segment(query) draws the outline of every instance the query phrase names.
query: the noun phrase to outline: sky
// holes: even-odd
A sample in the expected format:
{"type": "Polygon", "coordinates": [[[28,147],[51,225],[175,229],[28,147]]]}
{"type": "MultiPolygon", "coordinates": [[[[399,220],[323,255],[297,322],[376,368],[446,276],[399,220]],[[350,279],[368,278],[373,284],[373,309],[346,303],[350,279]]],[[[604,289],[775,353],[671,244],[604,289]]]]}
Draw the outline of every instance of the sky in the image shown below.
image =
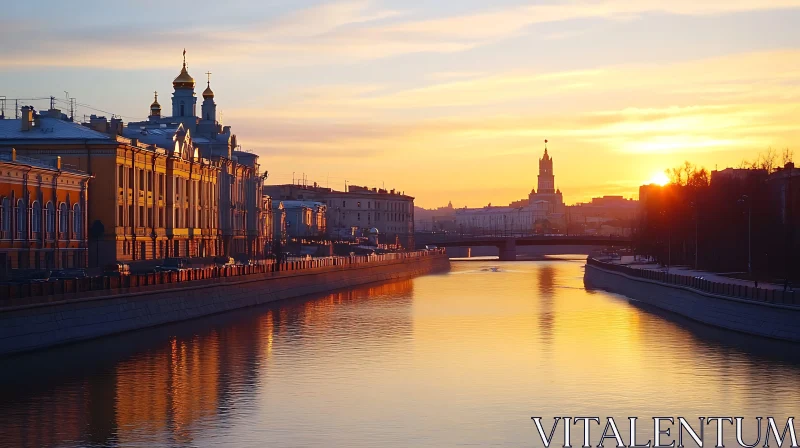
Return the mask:
{"type": "Polygon", "coordinates": [[[232,127],[244,149],[258,153],[271,183],[288,183],[300,178],[342,190],[346,183],[398,189],[416,197],[416,204],[424,207],[504,205],[526,196],[535,185],[545,138],[554,163],[556,182],[568,204],[604,195],[637,196],[638,187],[686,160],[710,169],[736,166],[770,148],[797,150],[800,128],[800,0],[743,0],[421,1],[206,0],[38,1],[5,7],[0,22],[0,98],[74,97],[79,104],[78,114],[97,113],[86,106],[122,116],[126,121],[145,119],[155,90],[165,111],[186,48],[189,71],[203,90],[208,70],[223,123],[232,127]]]}

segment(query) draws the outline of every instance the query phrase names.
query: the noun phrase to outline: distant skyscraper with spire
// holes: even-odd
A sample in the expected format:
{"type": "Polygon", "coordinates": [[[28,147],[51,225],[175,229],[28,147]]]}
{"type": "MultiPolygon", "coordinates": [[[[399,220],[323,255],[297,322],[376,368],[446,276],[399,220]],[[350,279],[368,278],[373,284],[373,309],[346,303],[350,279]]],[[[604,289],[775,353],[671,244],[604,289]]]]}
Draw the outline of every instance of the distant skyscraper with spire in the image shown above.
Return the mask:
{"type": "Polygon", "coordinates": [[[553,164],[553,159],[548,153],[547,144],[549,140],[545,140],[545,147],[543,156],[539,160],[539,172],[537,180],[537,185],[538,191],[533,189],[529,195],[528,201],[530,206],[540,211],[539,216],[544,214],[550,217],[563,217],[565,210],[561,191],[555,187],[555,178],[553,164]]]}
{"type": "Polygon", "coordinates": [[[548,154],[547,145],[547,140],[545,140],[545,148],[543,157],[539,161],[538,188],[538,193],[554,194],[555,192],[553,165],[553,161],[548,154]]]}

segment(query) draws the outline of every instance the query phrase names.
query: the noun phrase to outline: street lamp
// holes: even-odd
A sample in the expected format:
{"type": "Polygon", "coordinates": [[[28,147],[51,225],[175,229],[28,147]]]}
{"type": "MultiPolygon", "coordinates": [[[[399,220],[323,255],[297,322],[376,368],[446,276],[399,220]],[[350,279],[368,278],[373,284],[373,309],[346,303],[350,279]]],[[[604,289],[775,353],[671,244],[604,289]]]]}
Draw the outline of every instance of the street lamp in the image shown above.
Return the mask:
{"type": "MultiPolygon", "coordinates": [[[[668,275],[671,265],[671,226],[668,221],[667,223],[668,237],[668,254],[667,273],[668,275]]],[[[663,210],[661,213],[665,220],[665,221],[668,219],[667,214],[667,210],[663,210]]]]}
{"type": "Polygon", "coordinates": [[[752,269],[751,246],[751,239],[752,207],[752,202],[747,195],[741,195],[743,196],[737,201],[742,204],[747,202],[748,206],[748,274],[752,279],[752,269]]]}
{"type": "Polygon", "coordinates": [[[698,229],[699,213],[698,206],[696,202],[691,202],[690,205],[695,211],[695,260],[694,267],[696,271],[698,268],[698,256],[699,250],[698,233],[698,229]]]}

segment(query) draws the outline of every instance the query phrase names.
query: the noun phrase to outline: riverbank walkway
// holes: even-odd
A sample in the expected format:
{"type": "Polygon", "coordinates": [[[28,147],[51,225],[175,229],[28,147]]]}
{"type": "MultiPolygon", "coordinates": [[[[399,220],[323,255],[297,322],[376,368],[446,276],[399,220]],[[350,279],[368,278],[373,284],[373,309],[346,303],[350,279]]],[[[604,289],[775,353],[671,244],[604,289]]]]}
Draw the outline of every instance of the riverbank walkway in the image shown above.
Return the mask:
{"type": "MultiPolygon", "coordinates": [[[[686,266],[670,266],[668,270],[667,267],[651,261],[638,260],[631,256],[624,256],[619,260],[602,260],[611,264],[627,266],[632,268],[660,272],[666,272],[682,276],[697,277],[717,283],[723,283],[740,286],[755,287],[755,282],[750,280],[735,278],[727,276],[722,273],[717,273],[706,271],[693,269],[686,266]]],[[[769,282],[758,281],[758,289],[777,290],[783,291],[785,285],[769,282]]],[[[789,287],[788,291],[794,290],[789,287]]]]}

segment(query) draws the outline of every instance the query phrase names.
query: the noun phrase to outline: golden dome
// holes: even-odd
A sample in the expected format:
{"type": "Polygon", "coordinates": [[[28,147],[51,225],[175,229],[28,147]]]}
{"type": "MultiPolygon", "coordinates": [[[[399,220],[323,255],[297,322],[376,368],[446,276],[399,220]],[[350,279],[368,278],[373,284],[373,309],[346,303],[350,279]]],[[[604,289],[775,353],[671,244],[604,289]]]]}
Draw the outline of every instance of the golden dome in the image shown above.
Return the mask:
{"type": "Polygon", "coordinates": [[[193,89],[195,86],[195,82],[193,78],[189,75],[187,71],[185,61],[184,63],[182,69],[179,75],[174,79],[173,83],[173,87],[177,89],[178,88],[189,88],[193,89]]]}
{"type": "Polygon", "coordinates": [[[157,93],[155,93],[155,97],[153,102],[150,107],[152,111],[157,109],[160,110],[161,108],[160,104],[158,102],[157,97],[157,93]]]}
{"type": "Polygon", "coordinates": [[[203,98],[207,99],[214,98],[214,93],[210,88],[210,81],[207,87],[203,92],[202,94],[203,98]]]}

